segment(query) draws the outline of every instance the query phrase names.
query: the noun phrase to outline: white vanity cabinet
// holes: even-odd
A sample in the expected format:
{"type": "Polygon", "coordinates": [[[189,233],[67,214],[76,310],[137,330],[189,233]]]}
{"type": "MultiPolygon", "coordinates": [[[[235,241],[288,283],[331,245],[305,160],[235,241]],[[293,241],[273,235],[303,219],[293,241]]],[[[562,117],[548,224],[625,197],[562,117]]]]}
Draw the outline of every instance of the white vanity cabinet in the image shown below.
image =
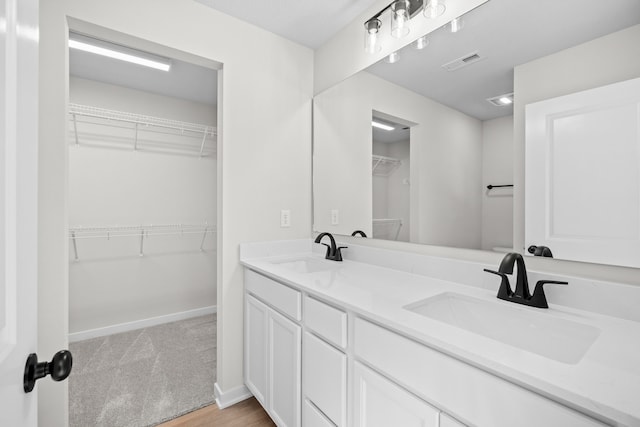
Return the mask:
{"type": "Polygon", "coordinates": [[[406,335],[373,322],[366,314],[350,311],[337,302],[324,300],[323,296],[277,282],[247,269],[245,279],[245,383],[278,426],[329,427],[375,427],[379,426],[428,427],[462,427],[466,425],[500,427],[601,427],[605,424],[557,402],[434,349],[406,335]]]}
{"type": "Polygon", "coordinates": [[[245,374],[245,383],[250,390],[279,427],[297,427],[301,425],[301,326],[296,321],[300,321],[300,292],[251,271],[246,271],[245,280],[245,356],[244,360],[245,374]]]}

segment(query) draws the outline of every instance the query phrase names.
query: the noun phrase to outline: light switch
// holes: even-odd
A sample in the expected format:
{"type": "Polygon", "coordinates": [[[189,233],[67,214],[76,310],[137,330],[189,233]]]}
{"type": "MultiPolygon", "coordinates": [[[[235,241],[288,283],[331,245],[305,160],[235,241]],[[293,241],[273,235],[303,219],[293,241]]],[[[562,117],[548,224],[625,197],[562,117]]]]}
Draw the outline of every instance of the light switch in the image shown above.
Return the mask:
{"type": "Polygon", "coordinates": [[[290,210],[281,210],[281,222],[280,226],[283,228],[288,227],[290,227],[290,217],[291,215],[290,210]]]}
{"type": "Polygon", "coordinates": [[[331,225],[338,225],[339,223],[339,211],[337,210],[332,210],[331,213],[331,225]]]}

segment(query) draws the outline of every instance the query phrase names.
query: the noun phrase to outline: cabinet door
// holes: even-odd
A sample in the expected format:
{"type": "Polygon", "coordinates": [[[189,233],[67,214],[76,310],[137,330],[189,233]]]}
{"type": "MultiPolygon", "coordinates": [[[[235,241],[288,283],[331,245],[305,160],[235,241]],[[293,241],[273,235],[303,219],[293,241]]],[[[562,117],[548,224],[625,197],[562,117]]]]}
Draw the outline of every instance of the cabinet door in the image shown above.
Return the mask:
{"type": "Polygon", "coordinates": [[[392,426],[415,427],[438,427],[439,417],[439,412],[434,408],[412,394],[373,371],[356,362],[354,366],[354,427],[385,427],[392,426]]]}
{"type": "Polygon", "coordinates": [[[300,425],[301,387],[301,330],[300,326],[274,311],[269,309],[268,320],[269,344],[269,388],[268,411],[278,426],[296,427],[300,425]]]}
{"type": "Polygon", "coordinates": [[[465,425],[461,423],[449,416],[441,412],[440,417],[440,427],[466,427],[465,425]]]}
{"type": "Polygon", "coordinates": [[[305,397],[312,401],[336,426],[341,427],[346,424],[346,356],[340,351],[306,331],[304,337],[304,391],[305,397]]]}
{"type": "Polygon", "coordinates": [[[246,293],[245,298],[245,358],[244,362],[245,368],[245,383],[249,389],[260,403],[266,407],[267,375],[268,371],[267,358],[267,345],[268,341],[267,320],[269,308],[265,305],[246,293]]]}

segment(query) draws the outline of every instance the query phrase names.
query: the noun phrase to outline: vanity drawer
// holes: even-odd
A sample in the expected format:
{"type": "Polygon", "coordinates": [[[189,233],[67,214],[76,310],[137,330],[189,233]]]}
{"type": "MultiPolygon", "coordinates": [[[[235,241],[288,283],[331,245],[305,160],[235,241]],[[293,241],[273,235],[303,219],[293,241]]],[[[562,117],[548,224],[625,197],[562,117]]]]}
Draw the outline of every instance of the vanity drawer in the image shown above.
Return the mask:
{"type": "Polygon", "coordinates": [[[480,426],[503,427],[537,427],[542,426],[583,427],[592,427],[605,425],[593,419],[569,408],[467,364],[363,319],[357,318],[355,322],[354,343],[354,351],[356,356],[435,406],[454,415],[459,419],[480,426]]]}
{"type": "Polygon", "coordinates": [[[307,327],[330,342],[344,349],[347,345],[347,314],[342,311],[308,296],[306,296],[304,305],[305,309],[305,316],[304,322],[307,327]]]}
{"type": "Polygon", "coordinates": [[[245,290],[273,307],[282,313],[298,321],[301,321],[301,293],[296,290],[259,274],[249,269],[245,269],[245,290]]]}
{"type": "Polygon", "coordinates": [[[309,400],[329,419],[338,427],[346,426],[347,376],[347,358],[345,354],[308,332],[305,332],[303,342],[303,394],[309,400]]]}

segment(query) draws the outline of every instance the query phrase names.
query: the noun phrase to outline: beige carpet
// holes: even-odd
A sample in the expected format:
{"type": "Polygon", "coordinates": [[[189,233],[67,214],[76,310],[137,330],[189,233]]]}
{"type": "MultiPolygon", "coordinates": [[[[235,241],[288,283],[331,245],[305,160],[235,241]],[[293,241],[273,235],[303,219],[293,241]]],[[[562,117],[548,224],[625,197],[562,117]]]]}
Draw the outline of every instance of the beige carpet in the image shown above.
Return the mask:
{"type": "Polygon", "coordinates": [[[74,360],[73,370],[69,378],[70,416],[70,427],[143,427],[155,425],[212,403],[214,399],[214,385],[216,378],[216,315],[209,315],[70,344],[74,360]]]}

